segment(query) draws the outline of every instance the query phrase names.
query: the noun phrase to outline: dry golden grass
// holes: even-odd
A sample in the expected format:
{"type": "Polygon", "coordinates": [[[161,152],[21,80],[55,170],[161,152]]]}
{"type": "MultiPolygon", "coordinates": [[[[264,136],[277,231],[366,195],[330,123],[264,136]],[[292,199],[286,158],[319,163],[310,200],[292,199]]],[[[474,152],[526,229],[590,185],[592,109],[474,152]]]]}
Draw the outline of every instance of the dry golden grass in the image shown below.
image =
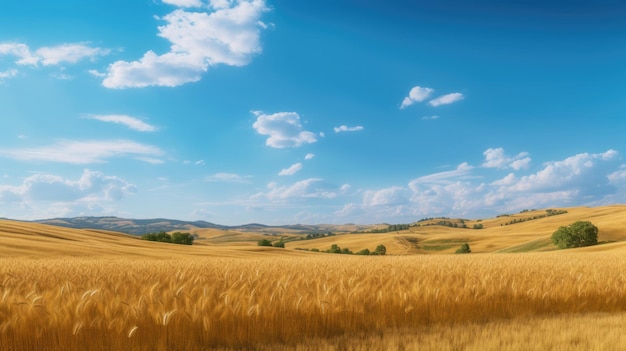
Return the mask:
{"type": "Polygon", "coordinates": [[[350,335],[360,334],[369,336],[371,344],[385,335],[413,335],[418,342],[423,335],[440,333],[467,325],[478,329],[482,323],[501,323],[505,327],[560,314],[613,313],[620,318],[626,310],[626,257],[621,253],[591,253],[564,254],[556,253],[374,257],[363,257],[320,255],[316,257],[217,258],[164,260],[87,258],[53,259],[0,259],[0,346],[1,350],[33,350],[52,349],[75,350],[204,350],[214,348],[256,348],[281,344],[294,348],[302,338],[316,338],[322,344],[329,338],[340,337],[350,343],[350,335]]]}

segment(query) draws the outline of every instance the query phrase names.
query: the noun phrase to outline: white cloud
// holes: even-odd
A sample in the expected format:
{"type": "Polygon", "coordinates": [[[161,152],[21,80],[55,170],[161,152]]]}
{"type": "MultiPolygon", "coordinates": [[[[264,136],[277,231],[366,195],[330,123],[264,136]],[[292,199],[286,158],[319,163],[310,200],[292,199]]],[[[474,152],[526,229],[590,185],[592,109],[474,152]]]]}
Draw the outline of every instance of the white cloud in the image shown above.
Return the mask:
{"type": "Polygon", "coordinates": [[[194,164],[198,166],[203,165],[205,165],[206,164],[204,160],[199,160],[194,163],[194,164]]]}
{"type": "Polygon", "coordinates": [[[316,156],[312,153],[308,153],[307,155],[306,153],[305,160],[310,160],[314,158],[316,156]]]}
{"type": "Polygon", "coordinates": [[[158,130],[157,128],[142,121],[140,119],[125,115],[91,115],[87,117],[87,118],[104,122],[119,124],[123,125],[129,128],[137,131],[146,132],[153,132],[158,130]]]}
{"type": "Polygon", "coordinates": [[[401,187],[395,186],[393,187],[387,188],[375,191],[366,191],[363,198],[363,202],[364,206],[369,207],[381,206],[398,205],[403,205],[408,202],[407,193],[407,189],[401,187]]]}
{"type": "Polygon", "coordinates": [[[84,59],[92,59],[99,56],[105,56],[109,54],[111,50],[94,47],[91,47],[82,43],[76,44],[65,44],[53,47],[43,47],[35,51],[35,55],[44,66],[55,65],[66,63],[74,64],[84,59]]]}
{"type": "Polygon", "coordinates": [[[417,102],[421,102],[428,98],[435,90],[430,88],[425,87],[415,86],[410,91],[407,97],[404,98],[400,107],[401,110],[417,102]]]}
{"type": "Polygon", "coordinates": [[[141,161],[154,165],[158,165],[166,163],[165,162],[165,161],[160,159],[147,157],[137,157],[134,159],[141,161]]]}
{"type": "MultiPolygon", "coordinates": [[[[123,88],[157,86],[178,86],[186,83],[199,81],[208,68],[220,64],[235,66],[242,66],[248,64],[254,55],[261,52],[260,31],[264,26],[260,20],[262,14],[268,10],[264,0],[242,0],[235,2],[211,1],[213,12],[190,12],[180,9],[176,10],[162,18],[167,24],[159,27],[159,35],[172,43],[170,51],[162,55],[158,55],[152,51],[146,52],[142,58],[133,62],[117,61],[108,67],[107,76],[103,81],[104,86],[110,88],[123,88]]],[[[193,1],[171,0],[177,3],[194,3],[193,1]]]]}
{"type": "Polygon", "coordinates": [[[88,70],[88,73],[95,77],[99,78],[103,78],[106,77],[106,73],[98,72],[100,71],[96,70],[92,69],[93,70],[88,70]]]}
{"type": "Polygon", "coordinates": [[[502,169],[511,168],[515,170],[526,169],[529,165],[532,159],[529,157],[527,152],[522,152],[515,156],[511,157],[506,155],[503,148],[489,148],[482,154],[485,156],[485,160],[482,166],[488,168],[497,168],[502,169]]]}
{"type": "Polygon", "coordinates": [[[315,143],[317,139],[314,133],[307,131],[303,131],[300,122],[300,116],[294,112],[281,112],[267,115],[259,111],[252,112],[257,116],[257,120],[254,122],[253,127],[259,134],[269,136],[266,141],[266,145],[275,148],[298,147],[304,144],[315,143]]]}
{"type": "Polygon", "coordinates": [[[135,193],[137,189],[135,185],[129,183],[122,179],[115,176],[108,176],[98,171],[84,170],[82,176],[77,180],[71,180],[65,179],[59,176],[47,174],[36,174],[25,179],[22,184],[15,186],[6,185],[0,186],[0,202],[9,203],[25,203],[44,202],[67,203],[88,202],[119,201],[126,195],[135,193]]]}
{"type": "Polygon", "coordinates": [[[28,46],[21,43],[17,43],[8,42],[4,43],[0,43],[0,56],[4,55],[17,57],[19,59],[14,63],[21,65],[37,65],[38,59],[32,55],[28,46]]]}
{"type": "MultiPolygon", "coordinates": [[[[522,175],[510,173],[504,177],[486,181],[487,173],[499,167],[522,172],[524,168],[513,168],[516,161],[496,149],[491,149],[490,167],[485,167],[479,170],[463,162],[452,171],[440,172],[413,179],[405,186],[396,186],[375,190],[364,190],[362,201],[348,203],[340,210],[335,212],[336,216],[348,217],[352,220],[373,222],[385,221],[395,217],[399,221],[411,221],[423,216],[454,216],[475,218],[486,215],[491,216],[507,212],[516,212],[526,208],[537,208],[594,205],[603,205],[623,202],[626,197],[626,166],[621,163],[618,151],[612,150],[595,154],[583,153],[557,161],[546,162],[541,169],[533,173],[522,175]],[[478,170],[481,176],[474,175],[478,170]]],[[[526,159],[523,152],[517,161],[526,159]]]]}
{"type": "Polygon", "coordinates": [[[12,78],[17,76],[18,72],[16,69],[9,69],[9,70],[2,72],[0,72],[0,81],[2,81],[4,79],[12,78]]]}
{"type": "Polygon", "coordinates": [[[618,153],[614,150],[608,150],[607,152],[599,154],[594,154],[584,153],[569,157],[561,161],[557,161],[547,162],[543,169],[533,174],[521,177],[517,182],[505,188],[499,190],[510,192],[548,192],[566,190],[574,190],[578,194],[598,195],[608,190],[609,177],[606,167],[611,165],[611,161],[618,159],[618,153]]]}
{"type": "Polygon", "coordinates": [[[238,183],[246,183],[250,182],[247,179],[251,177],[247,176],[243,176],[233,173],[217,173],[212,175],[205,178],[205,181],[211,182],[215,182],[238,183]]]}
{"type": "Polygon", "coordinates": [[[38,161],[77,164],[104,163],[110,158],[129,156],[142,157],[159,156],[163,152],[157,147],[126,140],[113,140],[111,141],[63,141],[53,145],[34,148],[10,149],[0,149],[0,157],[4,157],[24,161],[38,161]]]}
{"type": "Polygon", "coordinates": [[[464,97],[462,93],[450,93],[452,94],[447,94],[434,99],[430,101],[429,100],[429,105],[436,107],[442,105],[452,104],[453,103],[462,100],[464,97]]]}
{"type": "Polygon", "coordinates": [[[284,201],[290,199],[299,199],[312,198],[331,199],[337,197],[336,188],[326,183],[321,179],[315,178],[310,178],[305,180],[299,181],[291,185],[280,186],[273,182],[267,185],[269,190],[267,193],[260,193],[253,196],[252,199],[257,199],[263,197],[273,201],[284,201]]]}
{"type": "Polygon", "coordinates": [[[22,43],[0,43],[0,55],[6,55],[15,56],[19,59],[15,63],[19,65],[26,65],[37,66],[41,64],[44,66],[57,65],[65,63],[75,64],[84,59],[94,59],[100,56],[105,56],[109,54],[110,50],[97,47],[92,47],[84,43],[70,43],[57,46],[39,48],[33,53],[27,45],[22,43]]]}
{"type": "Polygon", "coordinates": [[[302,169],[303,166],[302,163],[296,163],[287,168],[281,170],[278,175],[281,176],[289,176],[293,175],[302,169]]]}
{"type": "Polygon", "coordinates": [[[435,115],[431,116],[424,116],[420,119],[425,120],[435,120],[440,118],[439,116],[435,115]]]}
{"type": "Polygon", "coordinates": [[[163,3],[180,7],[193,7],[198,8],[203,6],[203,5],[202,1],[198,0],[161,0],[163,1],[163,3]]]}
{"type": "Polygon", "coordinates": [[[424,183],[449,183],[451,179],[460,177],[465,176],[474,168],[466,162],[463,163],[459,164],[455,170],[449,171],[440,172],[420,177],[413,180],[408,185],[413,188],[413,184],[424,183]]]}
{"type": "Polygon", "coordinates": [[[346,132],[351,132],[360,131],[364,129],[364,127],[363,126],[359,126],[349,127],[345,125],[343,125],[339,127],[334,127],[334,131],[335,133],[346,132]]]}

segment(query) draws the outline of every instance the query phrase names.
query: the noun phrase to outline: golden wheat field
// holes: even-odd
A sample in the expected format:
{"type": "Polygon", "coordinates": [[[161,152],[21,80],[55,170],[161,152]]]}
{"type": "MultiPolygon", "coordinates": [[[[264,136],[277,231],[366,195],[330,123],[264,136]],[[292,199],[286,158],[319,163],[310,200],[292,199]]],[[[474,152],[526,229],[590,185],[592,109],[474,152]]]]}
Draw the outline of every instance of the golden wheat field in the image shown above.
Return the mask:
{"type": "MultiPolygon", "coordinates": [[[[557,216],[518,225],[518,233],[495,222],[483,232],[471,231],[479,248],[494,245],[494,252],[465,255],[433,254],[407,254],[397,237],[415,236],[422,242],[459,238],[457,231],[444,232],[436,227],[430,239],[424,231],[374,236],[398,244],[388,256],[357,256],[314,253],[290,249],[260,248],[250,243],[203,244],[187,246],[147,242],[121,234],[61,228],[6,221],[0,223],[0,350],[443,350],[626,350],[626,247],[620,235],[624,206],[585,211],[600,228],[600,239],[610,243],[582,249],[518,253],[498,253],[510,232],[509,247],[519,247],[520,237],[531,242],[549,237],[542,229],[572,220],[573,214],[554,223],[557,216]],[[495,231],[503,231],[498,239],[495,231]]],[[[340,236],[319,240],[332,240],[346,247],[363,239],[350,235],[340,242],[340,236]]],[[[376,240],[362,245],[375,246],[376,240]]]]}

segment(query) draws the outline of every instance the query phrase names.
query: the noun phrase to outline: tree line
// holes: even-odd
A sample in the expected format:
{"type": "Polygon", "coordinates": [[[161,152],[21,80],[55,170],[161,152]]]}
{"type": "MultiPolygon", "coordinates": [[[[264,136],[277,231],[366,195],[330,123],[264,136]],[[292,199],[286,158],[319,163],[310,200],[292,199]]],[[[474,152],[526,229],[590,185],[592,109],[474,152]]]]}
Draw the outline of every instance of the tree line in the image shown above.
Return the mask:
{"type": "Polygon", "coordinates": [[[192,245],[195,238],[192,234],[188,233],[175,232],[171,235],[163,231],[159,232],[145,234],[141,236],[142,240],[162,242],[187,245],[192,245]]]}

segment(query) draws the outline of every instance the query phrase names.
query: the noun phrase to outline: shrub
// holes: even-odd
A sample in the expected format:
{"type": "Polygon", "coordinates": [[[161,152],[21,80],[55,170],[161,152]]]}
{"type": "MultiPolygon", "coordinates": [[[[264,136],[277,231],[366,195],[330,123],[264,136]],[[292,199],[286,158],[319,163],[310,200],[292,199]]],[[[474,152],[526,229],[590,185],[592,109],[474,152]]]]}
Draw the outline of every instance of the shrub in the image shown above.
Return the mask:
{"type": "Polygon", "coordinates": [[[577,221],[567,226],[561,226],[558,230],[553,233],[551,238],[553,243],[561,249],[568,248],[589,246],[597,244],[598,228],[589,221],[577,221]]]}
{"type": "Polygon", "coordinates": [[[462,254],[471,253],[471,249],[469,245],[470,244],[465,243],[463,244],[462,244],[460,248],[456,250],[455,254],[462,254]]]}
{"type": "Polygon", "coordinates": [[[285,246],[285,244],[283,240],[282,239],[272,244],[273,247],[282,248],[286,247],[285,246]]]}
{"type": "Polygon", "coordinates": [[[363,249],[357,252],[356,255],[370,255],[370,250],[366,248],[364,249],[363,249]]]}

